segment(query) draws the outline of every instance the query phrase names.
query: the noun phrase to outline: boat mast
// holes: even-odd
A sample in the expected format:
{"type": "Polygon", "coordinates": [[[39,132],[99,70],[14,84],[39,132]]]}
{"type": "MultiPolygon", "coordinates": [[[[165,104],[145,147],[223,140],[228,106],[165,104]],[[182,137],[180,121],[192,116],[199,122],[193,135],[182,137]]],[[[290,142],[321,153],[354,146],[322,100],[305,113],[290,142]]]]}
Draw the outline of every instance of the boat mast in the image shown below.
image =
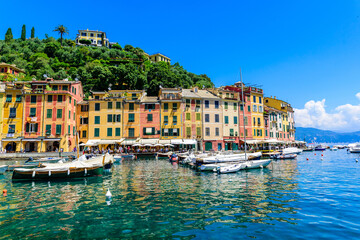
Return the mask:
{"type": "Polygon", "coordinates": [[[246,154],[247,150],[246,138],[246,134],[245,119],[245,102],[246,102],[244,98],[243,87],[242,77],[241,68],[240,69],[240,75],[241,89],[241,93],[243,104],[243,109],[242,107],[243,115],[243,119],[244,135],[244,148],[245,156],[245,160],[247,160],[246,154]]]}
{"type": "Polygon", "coordinates": [[[79,154],[80,156],[79,151],[79,134],[76,128],[76,143],[77,155],[77,159],[80,157],[79,154]]]}

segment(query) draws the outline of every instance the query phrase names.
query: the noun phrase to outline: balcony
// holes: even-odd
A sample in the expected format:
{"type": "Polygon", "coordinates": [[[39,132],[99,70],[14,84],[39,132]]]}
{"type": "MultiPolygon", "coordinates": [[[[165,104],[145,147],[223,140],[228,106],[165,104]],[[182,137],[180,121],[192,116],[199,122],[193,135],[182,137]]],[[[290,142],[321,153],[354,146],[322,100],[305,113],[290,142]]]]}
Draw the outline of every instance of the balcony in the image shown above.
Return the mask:
{"type": "Polygon", "coordinates": [[[181,100],[182,98],[181,94],[179,93],[173,93],[169,94],[162,94],[161,96],[161,100],[181,100]]]}

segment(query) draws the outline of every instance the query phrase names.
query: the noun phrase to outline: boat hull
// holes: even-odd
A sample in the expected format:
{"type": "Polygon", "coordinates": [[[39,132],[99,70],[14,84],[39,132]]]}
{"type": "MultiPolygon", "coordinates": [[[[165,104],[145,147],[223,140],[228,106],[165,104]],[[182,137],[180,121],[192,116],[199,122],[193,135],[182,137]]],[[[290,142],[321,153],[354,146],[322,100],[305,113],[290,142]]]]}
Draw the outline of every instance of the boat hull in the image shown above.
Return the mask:
{"type": "Polygon", "coordinates": [[[0,168],[0,174],[4,174],[5,171],[8,170],[8,166],[6,165],[1,165],[0,168]]]}
{"type": "Polygon", "coordinates": [[[71,168],[68,170],[60,169],[62,170],[50,169],[47,171],[40,169],[29,169],[26,171],[20,171],[16,169],[14,169],[12,179],[42,180],[59,179],[78,178],[94,176],[103,174],[103,167],[91,167],[87,168],[71,168]]]}

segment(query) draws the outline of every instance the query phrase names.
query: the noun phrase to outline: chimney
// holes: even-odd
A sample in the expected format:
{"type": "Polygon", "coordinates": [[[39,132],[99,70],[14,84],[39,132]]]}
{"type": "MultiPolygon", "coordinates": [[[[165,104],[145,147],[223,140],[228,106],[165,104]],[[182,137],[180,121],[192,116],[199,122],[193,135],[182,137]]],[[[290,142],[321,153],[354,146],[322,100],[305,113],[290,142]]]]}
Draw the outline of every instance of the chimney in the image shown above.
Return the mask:
{"type": "Polygon", "coordinates": [[[276,96],[274,96],[274,99],[276,99],[276,96]]]}

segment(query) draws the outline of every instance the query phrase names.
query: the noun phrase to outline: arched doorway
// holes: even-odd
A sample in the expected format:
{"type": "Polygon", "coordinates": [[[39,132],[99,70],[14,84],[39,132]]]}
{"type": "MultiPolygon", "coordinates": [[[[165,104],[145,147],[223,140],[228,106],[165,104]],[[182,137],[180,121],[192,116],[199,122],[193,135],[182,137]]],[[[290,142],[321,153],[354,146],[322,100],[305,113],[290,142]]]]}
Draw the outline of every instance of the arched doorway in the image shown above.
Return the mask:
{"type": "Polygon", "coordinates": [[[25,145],[25,151],[28,152],[37,152],[38,144],[38,142],[36,142],[30,141],[32,142],[27,142],[25,145]]]}
{"type": "Polygon", "coordinates": [[[15,152],[16,150],[16,143],[14,142],[10,142],[6,145],[5,150],[6,148],[6,152],[15,152]]]}

